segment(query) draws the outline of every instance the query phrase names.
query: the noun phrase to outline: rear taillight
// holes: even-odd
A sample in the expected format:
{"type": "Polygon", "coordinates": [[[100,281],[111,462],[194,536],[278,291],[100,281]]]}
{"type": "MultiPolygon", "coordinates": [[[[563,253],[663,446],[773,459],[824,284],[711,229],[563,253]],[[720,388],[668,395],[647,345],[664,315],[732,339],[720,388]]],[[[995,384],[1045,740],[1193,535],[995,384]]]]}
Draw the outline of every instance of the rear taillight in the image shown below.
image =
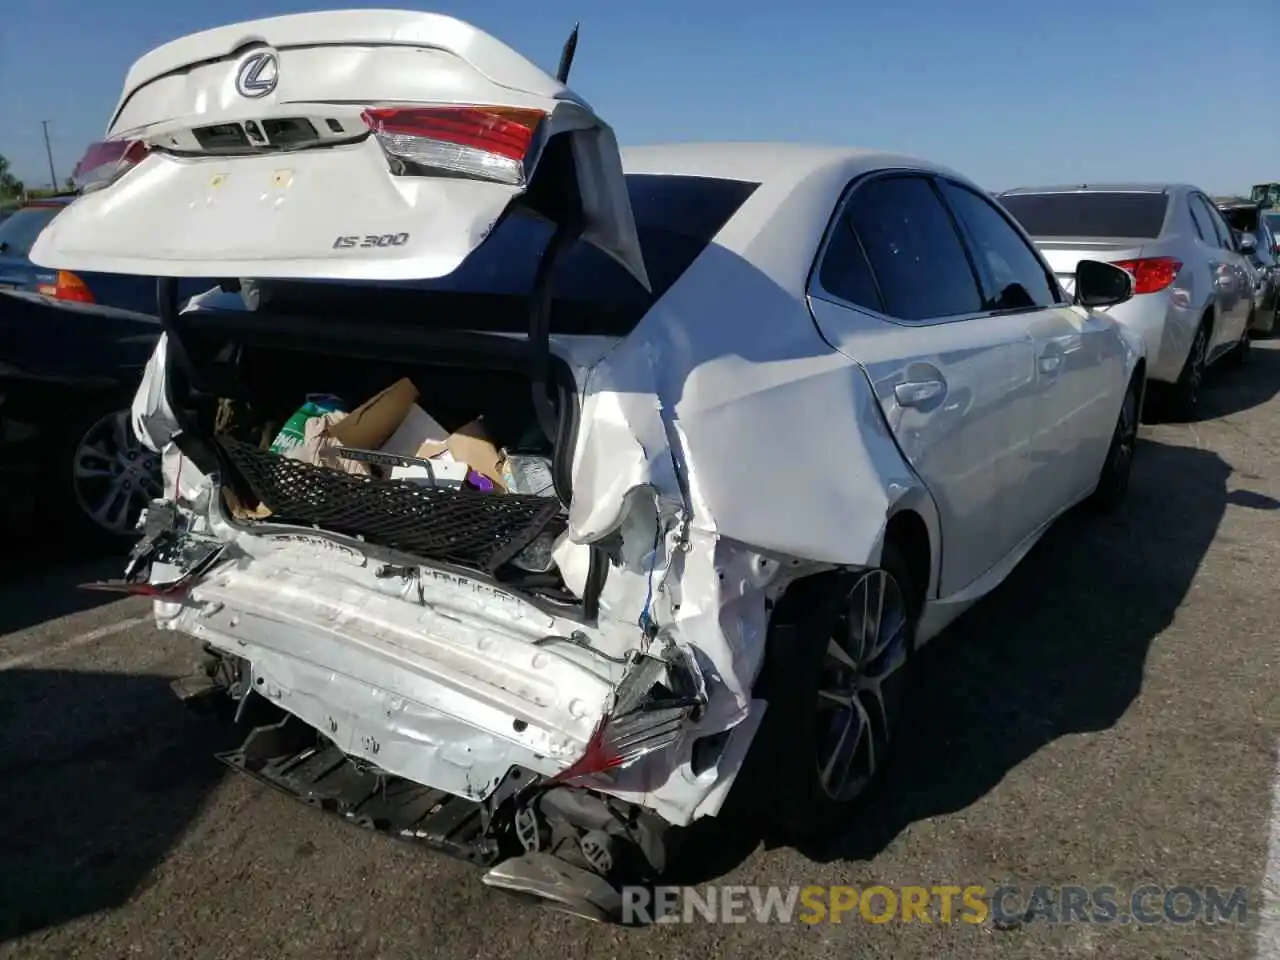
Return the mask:
{"type": "Polygon", "coordinates": [[[582,756],[550,780],[556,783],[563,783],[625,767],[651,753],[669,747],[680,739],[691,720],[699,717],[706,704],[705,684],[694,662],[672,645],[666,650],[666,659],[640,655],[634,659],[615,692],[613,703],[597,724],[582,756]]]}
{"type": "Polygon", "coordinates": [[[1169,257],[1156,257],[1117,261],[1113,264],[1126,270],[1134,277],[1134,295],[1158,292],[1170,286],[1174,281],[1182,265],[1182,261],[1169,257]]]}
{"type": "Polygon", "coordinates": [[[90,190],[105,186],[113,182],[146,157],[149,151],[148,145],[142,141],[132,140],[110,140],[91,144],[73,171],[72,179],[79,190],[90,190]]]}
{"type": "Polygon", "coordinates": [[[648,754],[672,745],[680,738],[689,715],[692,704],[683,704],[675,707],[654,707],[623,717],[609,715],[602,718],[594,732],[582,756],[559,774],[551,778],[553,782],[567,782],[626,766],[648,754]]]}
{"type": "Polygon", "coordinates": [[[369,108],[361,116],[388,156],[426,171],[440,171],[520,186],[526,183],[528,168],[538,132],[547,114],[537,110],[499,107],[449,107],[369,108]]]}
{"type": "Polygon", "coordinates": [[[56,273],[55,282],[51,284],[38,284],[37,292],[45,296],[64,301],[71,301],[91,304],[96,302],[92,293],[82,279],[70,272],[61,270],[56,273]]]}

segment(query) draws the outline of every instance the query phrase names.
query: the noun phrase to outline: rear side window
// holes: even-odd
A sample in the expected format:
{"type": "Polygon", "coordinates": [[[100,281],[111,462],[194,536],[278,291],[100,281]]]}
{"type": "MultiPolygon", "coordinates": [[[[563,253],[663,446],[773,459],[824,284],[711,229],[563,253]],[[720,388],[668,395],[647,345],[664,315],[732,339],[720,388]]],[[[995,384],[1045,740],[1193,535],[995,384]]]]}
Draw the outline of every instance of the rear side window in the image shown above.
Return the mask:
{"type": "Polygon", "coordinates": [[[886,309],[862,246],[850,223],[848,215],[843,215],[833,228],[819,273],[819,282],[825,291],[849,303],[883,313],[886,309]]]}
{"type": "Polygon", "coordinates": [[[861,244],[884,301],[884,313],[905,320],[937,319],[981,312],[982,299],[977,282],[952,219],[928,181],[918,176],[880,178],[855,189],[843,214],[861,244]]]}
{"type": "Polygon", "coordinates": [[[38,236],[63,208],[59,205],[25,207],[0,222],[0,257],[27,257],[38,236]]]}
{"type": "Polygon", "coordinates": [[[1031,237],[1130,238],[1154,239],[1160,235],[1167,211],[1168,197],[1162,193],[1138,192],[1071,192],[1073,193],[1011,194],[1002,196],[999,201],[1020,223],[1031,237]]]}

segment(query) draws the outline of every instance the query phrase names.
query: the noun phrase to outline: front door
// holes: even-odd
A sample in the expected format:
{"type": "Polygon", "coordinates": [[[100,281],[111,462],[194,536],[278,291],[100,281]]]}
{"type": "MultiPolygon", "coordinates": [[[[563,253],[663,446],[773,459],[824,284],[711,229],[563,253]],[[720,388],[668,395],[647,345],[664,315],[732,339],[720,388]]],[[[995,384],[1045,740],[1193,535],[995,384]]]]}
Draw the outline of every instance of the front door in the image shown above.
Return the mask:
{"type": "Polygon", "coordinates": [[[1084,495],[1096,484],[1112,436],[1117,407],[1114,385],[1123,381],[1124,354],[1111,320],[1074,307],[1033,245],[987,197],[959,183],[943,180],[939,184],[966,237],[983,280],[985,297],[1000,313],[1022,316],[1035,346],[1034,377],[1036,399],[1027,478],[1014,509],[1024,513],[1023,525],[1035,529],[1084,495]]]}

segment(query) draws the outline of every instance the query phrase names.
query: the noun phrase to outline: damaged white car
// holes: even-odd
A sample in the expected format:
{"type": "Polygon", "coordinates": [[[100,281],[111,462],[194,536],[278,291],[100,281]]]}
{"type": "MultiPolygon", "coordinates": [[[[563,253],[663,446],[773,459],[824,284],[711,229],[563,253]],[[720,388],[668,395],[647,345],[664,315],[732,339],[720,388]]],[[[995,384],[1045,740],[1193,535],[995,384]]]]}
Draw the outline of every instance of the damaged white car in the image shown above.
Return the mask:
{"type": "Polygon", "coordinates": [[[153,596],[159,625],[193,635],[210,656],[179,691],[232,699],[250,733],[227,762],[345,818],[484,863],[488,884],[536,894],[587,917],[616,917],[620,886],[660,875],[681,827],[733,804],[794,835],[843,820],[891,745],[915,649],[1003,579],[1061,513],[1085,499],[1113,508],[1126,493],[1144,388],[1144,343],[1099,311],[1133,295],[1126,271],[1085,260],[1070,298],[1025,235],[985,192],[949,169],[906,157],[842,148],[749,144],[618,149],[612,130],[562,82],[484,32],[451,18],[411,12],[345,11],[280,17],[209,30],[157,48],[132,67],[106,137],[78,168],[87,189],[40,237],[30,256],[44,267],[228,280],[180,309],[169,279],[158,290],[165,331],[134,403],[135,428],[164,458],[168,498],[151,506],[121,589],[153,596]]]}

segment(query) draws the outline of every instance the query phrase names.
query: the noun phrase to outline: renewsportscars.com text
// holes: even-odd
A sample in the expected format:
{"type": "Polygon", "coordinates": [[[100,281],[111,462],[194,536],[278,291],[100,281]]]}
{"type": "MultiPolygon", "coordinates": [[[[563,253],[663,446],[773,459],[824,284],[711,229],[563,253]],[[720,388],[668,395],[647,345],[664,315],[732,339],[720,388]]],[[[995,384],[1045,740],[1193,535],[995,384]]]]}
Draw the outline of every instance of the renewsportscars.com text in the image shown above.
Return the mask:
{"type": "Polygon", "coordinates": [[[1242,887],[1142,885],[1126,891],[1114,886],[998,886],[941,884],[930,886],[790,886],[623,887],[623,923],[794,923],[815,924],[840,922],[1016,925],[1034,923],[1148,924],[1245,923],[1248,906],[1248,891],[1242,887]]]}

